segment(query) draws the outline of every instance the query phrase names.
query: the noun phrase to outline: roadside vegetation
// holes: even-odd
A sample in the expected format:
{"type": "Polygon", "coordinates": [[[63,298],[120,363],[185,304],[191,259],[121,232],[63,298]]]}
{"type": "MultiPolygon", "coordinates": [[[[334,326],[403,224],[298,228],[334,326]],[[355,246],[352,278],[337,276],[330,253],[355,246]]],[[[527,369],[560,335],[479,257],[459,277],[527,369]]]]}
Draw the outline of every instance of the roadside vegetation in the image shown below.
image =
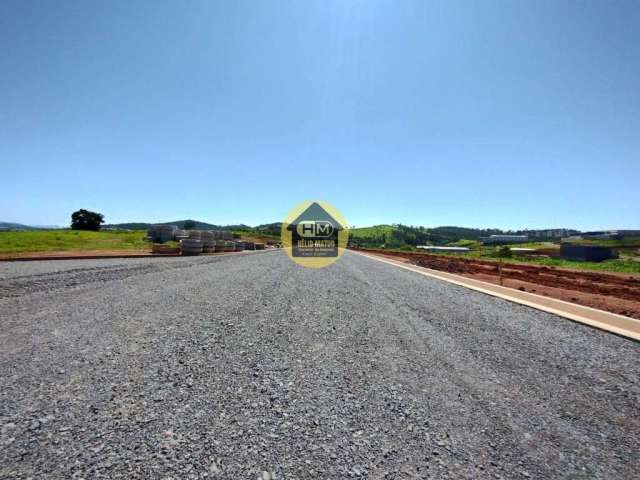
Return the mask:
{"type": "MultiPolygon", "coordinates": [[[[620,252],[620,258],[596,262],[577,261],[539,256],[518,255],[512,252],[509,256],[504,253],[504,246],[498,247],[481,247],[473,249],[468,252],[454,253],[446,252],[426,252],[423,250],[405,246],[398,248],[392,248],[384,249],[392,252],[396,252],[435,255],[456,258],[462,258],[475,259],[489,261],[502,261],[506,263],[522,263],[551,266],[561,268],[578,269],[596,271],[604,271],[635,274],[640,274],[640,253],[627,253],[623,251],[620,252]]],[[[511,245],[517,247],[523,244],[511,245]]]]}
{"type": "Polygon", "coordinates": [[[52,251],[66,251],[81,250],[85,251],[106,250],[147,250],[151,244],[145,240],[146,231],[142,230],[126,231],[90,231],[60,229],[59,230],[18,231],[0,232],[0,254],[52,251]]]}
{"type": "MultiPolygon", "coordinates": [[[[25,254],[35,252],[76,251],[107,251],[111,250],[128,251],[149,251],[152,245],[146,238],[147,234],[146,230],[114,230],[86,231],[66,229],[56,229],[54,230],[11,231],[0,232],[0,255],[25,254]]],[[[271,235],[246,229],[234,231],[234,237],[257,242],[265,242],[269,240],[279,240],[279,236],[271,235]]],[[[179,246],[179,242],[173,241],[166,241],[165,246],[179,246]]]]}
{"type": "Polygon", "coordinates": [[[456,258],[468,258],[492,261],[500,261],[516,263],[523,263],[589,270],[640,274],[640,238],[627,238],[620,240],[578,240],[572,243],[591,245],[598,245],[619,248],[620,258],[598,262],[575,261],[541,256],[526,255],[508,251],[504,248],[560,249],[560,242],[536,241],[506,245],[482,245],[479,238],[493,234],[510,233],[495,229],[476,229],[456,227],[438,227],[434,228],[414,227],[396,224],[350,229],[350,246],[363,248],[385,249],[391,251],[425,253],[432,255],[448,256],[456,258]],[[428,252],[415,248],[419,245],[452,246],[470,248],[468,252],[453,253],[449,252],[428,252]]]}
{"type": "Polygon", "coordinates": [[[552,266],[562,268],[569,268],[599,271],[606,271],[623,273],[640,274],[640,257],[624,256],[621,253],[620,258],[597,262],[575,261],[556,258],[540,257],[516,256],[512,257],[511,260],[520,263],[530,263],[540,265],[552,266]]]}

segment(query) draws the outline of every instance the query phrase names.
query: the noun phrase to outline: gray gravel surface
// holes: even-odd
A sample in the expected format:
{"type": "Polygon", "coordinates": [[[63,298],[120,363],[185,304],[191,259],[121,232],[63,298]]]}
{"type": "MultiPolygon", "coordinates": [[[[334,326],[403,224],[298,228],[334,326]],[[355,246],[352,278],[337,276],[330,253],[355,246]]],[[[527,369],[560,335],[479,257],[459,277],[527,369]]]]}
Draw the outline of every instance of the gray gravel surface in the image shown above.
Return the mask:
{"type": "Polygon", "coordinates": [[[524,307],[349,253],[332,267],[316,270],[299,267],[279,251],[224,257],[0,263],[0,478],[316,479],[469,478],[637,478],[640,467],[640,344],[524,307]]]}

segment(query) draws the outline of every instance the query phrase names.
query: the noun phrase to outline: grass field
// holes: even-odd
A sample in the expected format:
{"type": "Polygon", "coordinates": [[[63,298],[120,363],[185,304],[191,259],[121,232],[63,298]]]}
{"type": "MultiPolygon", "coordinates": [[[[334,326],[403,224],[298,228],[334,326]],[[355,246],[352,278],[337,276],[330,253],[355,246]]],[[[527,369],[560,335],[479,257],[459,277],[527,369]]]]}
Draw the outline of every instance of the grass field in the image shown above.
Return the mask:
{"type": "MultiPolygon", "coordinates": [[[[521,263],[528,263],[566,268],[572,268],[599,271],[608,271],[626,273],[640,273],[640,256],[633,254],[620,251],[620,258],[597,262],[576,261],[557,258],[540,257],[514,254],[510,259],[506,259],[506,261],[513,261],[521,263]]],[[[560,244],[555,244],[548,242],[532,242],[528,243],[508,245],[511,247],[518,248],[560,248],[560,244]]],[[[475,257],[489,260],[495,257],[495,247],[481,247],[476,253],[475,257]]],[[[637,245],[637,240],[632,240],[627,242],[621,241],[611,241],[616,242],[608,245],[618,247],[630,245],[637,245]]],[[[607,245],[603,240],[598,242],[586,242],[583,244],[594,245],[607,245]]]]}
{"type": "Polygon", "coordinates": [[[62,251],[68,251],[123,250],[148,250],[150,245],[145,239],[146,232],[142,230],[130,231],[103,231],[97,232],[70,230],[40,230],[36,231],[20,231],[0,232],[0,254],[7,254],[31,252],[62,251]]]}
{"type": "Polygon", "coordinates": [[[447,246],[460,247],[474,248],[478,248],[480,246],[480,242],[476,240],[461,239],[459,240],[447,243],[446,247],[447,246]]]}
{"type": "Polygon", "coordinates": [[[598,271],[606,271],[624,273],[640,274],[640,260],[637,260],[632,257],[627,257],[621,256],[621,258],[608,260],[600,262],[593,262],[575,261],[563,259],[540,257],[515,256],[509,261],[514,261],[520,263],[531,263],[541,265],[553,266],[561,268],[571,268],[598,271]]]}
{"type": "Polygon", "coordinates": [[[364,239],[385,237],[397,229],[390,225],[378,225],[373,227],[353,228],[349,230],[350,237],[364,239]]]}

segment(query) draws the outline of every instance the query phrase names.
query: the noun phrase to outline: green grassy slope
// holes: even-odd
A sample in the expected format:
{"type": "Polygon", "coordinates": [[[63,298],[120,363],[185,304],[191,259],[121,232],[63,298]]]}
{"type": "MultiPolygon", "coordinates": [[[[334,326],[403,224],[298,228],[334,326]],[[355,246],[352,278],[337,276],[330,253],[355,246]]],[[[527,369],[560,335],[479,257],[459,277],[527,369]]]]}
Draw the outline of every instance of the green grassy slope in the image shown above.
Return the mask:
{"type": "Polygon", "coordinates": [[[390,233],[397,230],[397,228],[393,226],[389,225],[379,225],[375,226],[349,229],[349,233],[350,237],[363,238],[376,238],[388,235],[390,233]]]}
{"type": "Polygon", "coordinates": [[[5,254],[14,253],[52,251],[87,250],[136,250],[147,249],[150,244],[144,240],[147,233],[143,230],[133,231],[102,231],[98,232],[67,230],[44,230],[40,231],[30,231],[0,232],[0,252],[5,254]]]}

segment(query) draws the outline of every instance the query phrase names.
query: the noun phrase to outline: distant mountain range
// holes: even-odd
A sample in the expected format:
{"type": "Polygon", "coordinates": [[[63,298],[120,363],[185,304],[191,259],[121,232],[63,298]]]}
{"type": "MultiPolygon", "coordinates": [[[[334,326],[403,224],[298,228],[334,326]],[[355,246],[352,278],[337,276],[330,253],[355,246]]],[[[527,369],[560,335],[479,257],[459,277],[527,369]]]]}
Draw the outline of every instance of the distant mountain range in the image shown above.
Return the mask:
{"type": "Polygon", "coordinates": [[[222,229],[229,230],[250,230],[252,227],[243,224],[233,225],[217,225],[204,222],[186,219],[187,220],[182,220],[154,223],[136,222],[113,224],[106,224],[102,226],[102,229],[120,230],[143,230],[155,225],[174,225],[181,229],[184,228],[186,222],[193,222],[194,224],[193,228],[200,230],[218,230],[222,229]]]}
{"type": "MultiPolygon", "coordinates": [[[[254,227],[245,224],[223,225],[217,225],[204,222],[186,219],[182,220],[154,223],[146,222],[133,222],[113,224],[104,224],[101,229],[112,230],[145,230],[154,225],[174,225],[180,228],[184,228],[186,222],[194,222],[193,228],[201,230],[223,230],[250,231],[275,232],[280,233],[281,222],[261,225],[254,227]]],[[[54,225],[29,225],[12,222],[0,222],[0,231],[15,230],[23,231],[28,230],[58,229],[67,227],[61,227],[54,225]]]]}
{"type": "Polygon", "coordinates": [[[57,229],[61,227],[52,225],[37,225],[31,226],[18,223],[10,222],[0,222],[0,231],[5,230],[34,230],[53,229],[57,229]]]}

